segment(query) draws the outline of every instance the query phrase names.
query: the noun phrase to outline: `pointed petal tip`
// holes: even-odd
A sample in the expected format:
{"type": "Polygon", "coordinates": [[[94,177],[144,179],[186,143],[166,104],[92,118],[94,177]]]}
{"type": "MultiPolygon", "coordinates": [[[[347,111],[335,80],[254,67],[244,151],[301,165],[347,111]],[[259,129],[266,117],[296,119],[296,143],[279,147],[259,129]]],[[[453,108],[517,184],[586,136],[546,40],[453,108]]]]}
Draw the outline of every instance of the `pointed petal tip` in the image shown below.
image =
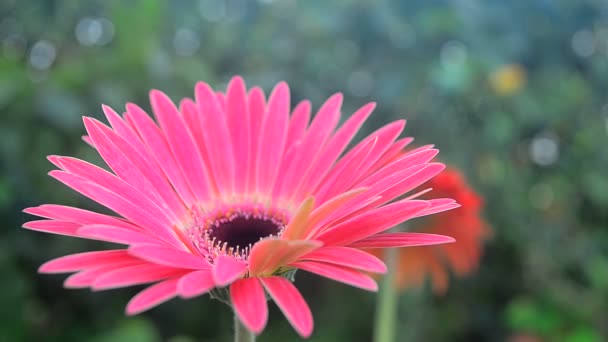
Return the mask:
{"type": "Polygon", "coordinates": [[[64,280],[63,285],[64,288],[69,289],[81,289],[89,287],[89,284],[78,279],[78,277],[74,277],[79,275],[79,273],[75,273],[64,280]]]}
{"type": "Polygon", "coordinates": [[[25,213],[32,215],[36,215],[37,216],[35,213],[40,206],[35,206],[37,207],[29,207],[22,209],[22,212],[25,213]]]}
{"type": "Polygon", "coordinates": [[[48,172],[47,171],[47,175],[58,180],[60,180],[62,176],[60,175],[64,174],[68,174],[64,171],[60,170],[52,170],[48,172]]]}
{"type": "Polygon", "coordinates": [[[37,270],[38,273],[46,274],[61,273],[66,273],[68,272],[63,272],[55,271],[53,265],[53,260],[49,260],[51,261],[48,261],[39,266],[37,270]]]}
{"type": "Polygon", "coordinates": [[[193,100],[191,98],[185,97],[186,98],[182,98],[179,102],[179,105],[180,111],[184,112],[184,107],[196,106],[193,100]]]}
{"type": "Polygon", "coordinates": [[[165,93],[157,89],[151,89],[149,92],[149,97],[152,98],[157,97],[161,97],[168,96],[165,93]]]}
{"type": "Polygon", "coordinates": [[[330,101],[335,101],[339,102],[339,105],[340,107],[343,101],[344,96],[342,92],[338,92],[334,94],[327,100],[330,101]]]}
{"type": "Polygon", "coordinates": [[[94,145],[92,141],[88,135],[85,135],[81,136],[81,139],[86,143],[94,147],[94,145]]]}
{"type": "Polygon", "coordinates": [[[290,90],[289,86],[286,81],[282,81],[278,83],[277,83],[272,92],[273,93],[277,92],[277,95],[285,96],[289,96],[290,90]]]}
{"type": "Polygon", "coordinates": [[[374,281],[372,285],[369,285],[371,286],[363,290],[367,290],[371,292],[378,292],[379,287],[378,286],[377,282],[374,281]]]}
{"type": "MultiPolygon", "coordinates": [[[[145,310],[139,310],[131,305],[127,305],[127,306],[125,309],[125,315],[129,316],[133,316],[138,314],[144,311],[145,310]]],[[[97,291],[93,289],[91,289],[94,291],[97,291]]]]}
{"type": "Polygon", "coordinates": [[[200,81],[195,85],[195,102],[200,105],[200,103],[207,101],[212,101],[215,105],[219,105],[217,102],[216,94],[209,84],[204,82],[200,81]]]}
{"type": "Polygon", "coordinates": [[[311,324],[310,329],[304,330],[300,330],[296,332],[300,335],[298,336],[302,337],[303,339],[307,339],[312,335],[313,331],[313,327],[311,324]]]}
{"type": "Polygon", "coordinates": [[[453,206],[448,210],[452,210],[457,209],[463,206],[461,205],[463,204],[457,203],[453,203],[449,205],[453,206]]]}
{"type": "Polygon", "coordinates": [[[85,126],[86,131],[89,133],[89,137],[91,137],[92,134],[91,133],[92,130],[96,129],[96,119],[91,118],[87,117],[83,117],[83,122],[85,126]]]}
{"type": "Polygon", "coordinates": [[[204,90],[213,93],[212,89],[211,88],[207,83],[202,81],[198,81],[195,85],[195,93],[197,93],[204,90]]]}
{"type": "Polygon", "coordinates": [[[99,122],[98,120],[92,117],[84,116],[83,115],[82,119],[85,126],[86,127],[88,132],[88,128],[87,125],[92,125],[94,123],[99,122]]]}
{"type": "Polygon", "coordinates": [[[104,104],[101,105],[102,110],[106,116],[114,115],[118,115],[118,113],[112,108],[108,105],[104,104]]]}
{"type": "Polygon", "coordinates": [[[141,109],[138,105],[132,102],[127,102],[125,106],[125,110],[126,108],[127,112],[130,112],[136,110],[141,109]]]}
{"type": "Polygon", "coordinates": [[[245,82],[242,76],[238,75],[236,75],[231,78],[229,83],[230,85],[234,84],[234,86],[244,87],[245,86],[245,82]]]}
{"type": "Polygon", "coordinates": [[[89,287],[85,285],[75,284],[71,284],[71,282],[69,282],[69,278],[63,282],[63,287],[66,289],[81,289],[89,287]]]}
{"type": "Polygon", "coordinates": [[[57,167],[61,168],[61,159],[64,157],[57,155],[49,155],[48,157],[47,155],[47,160],[51,163],[57,167]]]}
{"type": "Polygon", "coordinates": [[[441,235],[437,235],[438,239],[437,242],[438,240],[437,244],[454,243],[457,241],[456,239],[450,236],[441,235]]]}
{"type": "MultiPolygon", "coordinates": [[[[32,227],[32,222],[37,222],[35,221],[29,221],[24,223],[23,223],[21,227],[27,229],[31,229],[32,227]]],[[[23,211],[25,212],[25,208],[23,211]]]]}
{"type": "Polygon", "coordinates": [[[177,279],[173,278],[151,285],[131,298],[126,307],[125,312],[128,315],[135,315],[153,308],[172,299],[176,296],[176,287],[177,279]]]}
{"type": "Polygon", "coordinates": [[[374,273],[382,274],[386,274],[388,271],[388,269],[385,263],[383,262],[381,263],[382,267],[377,269],[374,273]]]}

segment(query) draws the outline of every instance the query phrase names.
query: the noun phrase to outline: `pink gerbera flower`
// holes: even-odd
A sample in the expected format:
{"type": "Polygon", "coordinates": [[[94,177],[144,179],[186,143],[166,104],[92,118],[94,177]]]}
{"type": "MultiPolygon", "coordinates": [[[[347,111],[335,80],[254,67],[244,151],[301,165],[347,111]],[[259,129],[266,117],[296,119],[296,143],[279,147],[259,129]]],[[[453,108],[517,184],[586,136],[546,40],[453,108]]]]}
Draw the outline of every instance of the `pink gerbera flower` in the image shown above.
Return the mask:
{"type": "Polygon", "coordinates": [[[445,165],[429,162],[439,152],[430,146],[399,155],[412,138],[397,139],[406,122],[396,121],[377,130],[344,154],[345,149],[375,106],[372,102],[358,110],[338,128],[342,95],[337,93],[323,104],[309,125],[311,106],[308,101],[300,102],[290,114],[290,88],[284,83],[277,84],[267,102],[260,88],[247,89],[242,79],[237,77],[231,81],[225,94],[215,92],[205,83],[196,84],[195,100],[185,98],[177,108],[163,92],[154,90],[149,94],[158,125],[137,105],[129,103],[122,117],[108,107],[102,107],[112,128],[92,118],[83,118],[88,134],[85,140],[97,150],[112,172],[72,157],[50,156],[49,160],[61,170],[50,171],[50,175],[75,190],[110,209],[121,217],[116,217],[60,205],[44,205],[26,209],[27,213],[46,218],[24,224],[25,228],[52,233],[124,244],[127,248],[73,254],[46,262],[38,271],[45,273],[76,272],[64,281],[67,288],[89,287],[100,290],[146,283],[155,283],[131,299],[126,308],[127,315],[136,314],[177,296],[191,298],[219,288],[229,288],[228,299],[242,323],[257,335],[264,329],[267,319],[267,292],[302,337],[310,336],[313,328],[312,315],[305,301],[284,273],[300,269],[373,292],[378,286],[367,272],[380,273],[387,271],[382,261],[360,249],[427,245],[450,242],[452,238],[440,235],[407,233],[382,233],[389,228],[406,220],[458,207],[452,199],[420,200],[400,197],[442,171],[445,165]]]}

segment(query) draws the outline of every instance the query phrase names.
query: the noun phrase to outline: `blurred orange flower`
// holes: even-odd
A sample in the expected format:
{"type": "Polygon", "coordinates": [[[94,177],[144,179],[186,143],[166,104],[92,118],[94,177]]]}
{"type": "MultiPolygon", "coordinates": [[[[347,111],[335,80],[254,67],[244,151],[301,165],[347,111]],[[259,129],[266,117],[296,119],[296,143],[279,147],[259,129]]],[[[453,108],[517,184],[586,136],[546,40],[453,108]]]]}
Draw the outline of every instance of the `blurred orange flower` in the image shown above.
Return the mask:
{"type": "Polygon", "coordinates": [[[498,95],[505,96],[515,93],[525,85],[527,78],[527,73],[523,66],[516,64],[507,64],[501,66],[492,72],[489,76],[489,83],[493,91],[498,95]]]}
{"type": "MultiPolygon", "coordinates": [[[[398,288],[404,290],[410,287],[418,287],[423,285],[424,280],[428,276],[432,284],[433,290],[436,294],[444,294],[448,288],[449,278],[448,273],[450,268],[456,276],[464,276],[476,270],[482,253],[483,243],[491,234],[490,228],[480,215],[483,208],[483,199],[470,186],[460,171],[453,168],[448,168],[429,182],[424,186],[433,189],[433,196],[448,197],[454,199],[463,206],[457,209],[436,215],[424,221],[422,226],[414,229],[419,232],[450,235],[456,239],[455,243],[433,246],[400,248],[398,252],[398,263],[395,281],[398,288]]],[[[381,257],[383,251],[371,251],[381,257]]]]}

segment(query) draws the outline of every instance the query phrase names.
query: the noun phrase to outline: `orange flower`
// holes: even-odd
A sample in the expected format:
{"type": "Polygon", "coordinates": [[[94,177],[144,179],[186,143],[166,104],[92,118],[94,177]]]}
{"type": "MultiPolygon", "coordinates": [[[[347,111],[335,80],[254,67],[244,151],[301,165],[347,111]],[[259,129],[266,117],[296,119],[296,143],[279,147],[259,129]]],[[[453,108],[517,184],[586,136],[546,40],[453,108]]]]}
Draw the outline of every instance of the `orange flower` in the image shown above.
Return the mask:
{"type": "MultiPolygon", "coordinates": [[[[403,248],[398,250],[398,263],[396,277],[396,286],[400,289],[422,286],[427,276],[432,283],[433,291],[437,294],[444,294],[448,288],[449,278],[448,273],[450,269],[458,276],[464,276],[471,273],[477,269],[482,252],[483,241],[491,236],[491,230],[481,216],[483,205],[483,200],[469,185],[460,171],[453,168],[448,168],[430,181],[424,186],[432,189],[433,196],[454,198],[462,207],[455,210],[436,215],[424,221],[422,226],[416,227],[414,230],[426,233],[447,234],[457,239],[455,243],[436,246],[403,248]]],[[[382,251],[375,251],[376,255],[382,255],[382,251]]]]}

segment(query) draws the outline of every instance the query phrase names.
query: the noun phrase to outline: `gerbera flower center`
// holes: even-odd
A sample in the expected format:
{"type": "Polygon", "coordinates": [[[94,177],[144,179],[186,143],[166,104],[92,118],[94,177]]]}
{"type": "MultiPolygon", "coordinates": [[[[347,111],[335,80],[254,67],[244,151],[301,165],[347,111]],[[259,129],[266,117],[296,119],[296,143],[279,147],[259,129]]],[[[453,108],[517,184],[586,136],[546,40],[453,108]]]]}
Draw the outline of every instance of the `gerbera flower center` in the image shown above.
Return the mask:
{"type": "Polygon", "coordinates": [[[226,254],[242,259],[247,259],[250,251],[254,244],[264,238],[272,236],[279,236],[285,227],[287,220],[286,216],[282,214],[262,212],[258,210],[248,211],[239,211],[232,211],[228,214],[218,214],[210,218],[203,220],[196,220],[190,235],[193,239],[194,244],[203,252],[209,255],[212,263],[214,257],[219,255],[226,254]]]}

